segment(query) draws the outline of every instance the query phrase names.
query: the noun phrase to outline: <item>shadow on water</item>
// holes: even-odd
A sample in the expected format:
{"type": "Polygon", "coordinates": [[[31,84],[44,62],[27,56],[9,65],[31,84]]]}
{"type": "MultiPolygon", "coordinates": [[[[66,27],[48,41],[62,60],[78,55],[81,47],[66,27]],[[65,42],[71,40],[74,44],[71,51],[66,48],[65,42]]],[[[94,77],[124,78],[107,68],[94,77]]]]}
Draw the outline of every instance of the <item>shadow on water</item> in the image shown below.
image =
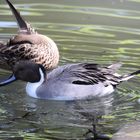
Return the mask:
{"type": "MultiPolygon", "coordinates": [[[[125,64],[119,72],[122,73],[128,73],[140,69],[139,65],[140,59],[139,55],[140,53],[139,41],[140,30],[140,26],[139,22],[140,18],[140,14],[139,10],[140,6],[140,2],[135,0],[88,0],[87,1],[81,0],[72,1],[60,0],[59,2],[54,0],[41,0],[37,3],[32,0],[28,1],[20,0],[22,1],[13,0],[12,3],[20,10],[22,15],[41,33],[45,34],[55,40],[59,48],[61,57],[60,61],[60,65],[74,62],[95,62],[101,64],[110,64],[117,61],[121,61],[125,64]]],[[[100,98],[95,97],[90,99],[78,101],[60,102],[61,101],[38,100],[28,97],[25,93],[25,83],[19,81],[6,87],[0,88],[0,139],[3,139],[17,137],[24,137],[24,139],[73,139],[95,139],[94,136],[104,136],[105,138],[110,137],[119,130],[128,123],[132,123],[140,120],[140,97],[139,93],[140,89],[139,85],[140,77],[137,77],[126,83],[120,85],[114,93],[109,96],[100,98]]],[[[8,7],[3,1],[0,5],[0,41],[4,41],[16,33],[17,26],[8,7]]],[[[1,70],[0,75],[1,79],[10,73],[8,72],[1,70]]]]}

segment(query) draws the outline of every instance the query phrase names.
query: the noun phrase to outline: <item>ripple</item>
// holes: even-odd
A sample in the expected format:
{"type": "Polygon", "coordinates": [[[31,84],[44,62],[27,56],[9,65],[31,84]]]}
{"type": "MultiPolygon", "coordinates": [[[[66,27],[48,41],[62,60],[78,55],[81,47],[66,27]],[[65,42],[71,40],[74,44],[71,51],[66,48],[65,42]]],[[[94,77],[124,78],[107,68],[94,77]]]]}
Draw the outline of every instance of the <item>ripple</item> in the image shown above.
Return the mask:
{"type": "MultiPolygon", "coordinates": [[[[95,1],[66,1],[60,0],[59,3],[51,1],[42,1],[39,3],[35,3],[30,1],[26,4],[19,2],[15,5],[32,25],[37,28],[38,31],[52,38],[58,45],[61,57],[60,64],[74,63],[79,62],[90,62],[108,65],[120,60],[125,64],[119,71],[119,73],[129,73],[140,69],[139,65],[140,59],[139,55],[140,53],[140,42],[139,38],[140,34],[140,27],[139,23],[140,17],[139,4],[139,0],[130,0],[121,2],[111,0],[101,1],[103,0],[95,1]]],[[[10,137],[23,137],[27,139],[71,139],[69,138],[78,139],[82,139],[85,132],[92,127],[93,119],[96,118],[100,118],[97,125],[98,131],[111,135],[117,131],[124,124],[135,120],[136,119],[140,119],[139,107],[140,108],[138,101],[140,97],[139,93],[140,89],[139,84],[140,78],[139,76],[127,82],[122,83],[111,96],[105,97],[99,99],[97,98],[73,102],[63,102],[38,100],[30,98],[26,95],[24,90],[25,86],[23,82],[18,82],[8,87],[0,89],[1,94],[0,95],[0,113],[1,115],[0,120],[3,122],[7,122],[11,119],[18,117],[20,119],[16,119],[5,125],[1,123],[1,138],[10,137]],[[29,114],[26,118],[22,118],[22,116],[25,112],[29,112],[29,114]]],[[[1,19],[0,24],[0,39],[2,40],[7,39],[16,33],[17,27],[16,23],[13,18],[8,16],[12,14],[8,7],[5,4],[0,6],[0,15],[1,19]]],[[[10,74],[4,71],[0,71],[0,76],[3,77],[10,74]]]]}
{"type": "Polygon", "coordinates": [[[63,12],[67,13],[65,12],[76,13],[92,15],[97,15],[108,16],[121,18],[136,19],[140,19],[139,17],[140,13],[139,11],[133,10],[116,9],[99,7],[90,7],[84,6],[86,7],[78,6],[72,6],[55,4],[47,4],[45,7],[45,3],[38,3],[34,4],[28,4],[28,6],[24,5],[15,5],[21,9],[21,10],[27,8],[25,7],[29,7],[30,8],[29,11],[44,11],[59,12],[63,12]],[[33,7],[37,7],[35,6],[39,6],[44,8],[38,9],[33,7]],[[22,7],[24,8],[21,8],[22,7]]]}

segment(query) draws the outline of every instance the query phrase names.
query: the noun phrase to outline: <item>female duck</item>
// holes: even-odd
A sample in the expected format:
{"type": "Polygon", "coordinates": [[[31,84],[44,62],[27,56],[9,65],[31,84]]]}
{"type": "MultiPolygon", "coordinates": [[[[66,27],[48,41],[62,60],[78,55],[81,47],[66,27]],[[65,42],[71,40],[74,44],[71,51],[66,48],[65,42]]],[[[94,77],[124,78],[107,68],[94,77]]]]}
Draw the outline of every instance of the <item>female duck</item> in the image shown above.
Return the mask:
{"type": "Polygon", "coordinates": [[[116,74],[116,70],[122,65],[119,63],[114,64],[107,67],[102,67],[96,64],[83,63],[75,64],[70,64],[63,66],[61,66],[53,70],[46,75],[46,71],[42,65],[27,61],[20,61],[18,62],[17,62],[13,69],[13,74],[6,80],[2,82],[0,82],[0,86],[3,86],[8,84],[16,80],[22,80],[28,82],[26,87],[26,91],[29,96],[36,98],[45,99],[66,100],[70,100],[81,99],[86,98],[90,96],[103,96],[112,93],[117,85],[120,83],[129,79],[140,73],[140,70],[137,71],[130,74],[124,75],[122,75],[116,74]]]}
{"type": "Polygon", "coordinates": [[[29,24],[25,21],[14,7],[9,1],[10,0],[6,0],[6,1],[11,9],[16,19],[19,26],[19,30],[18,34],[13,37],[5,44],[0,43],[0,67],[6,69],[12,69],[13,66],[17,61],[22,60],[30,60],[39,64],[41,64],[46,68],[44,69],[49,70],[54,68],[57,66],[59,59],[59,52],[57,47],[53,40],[41,34],[37,33],[37,31],[29,24]]]}

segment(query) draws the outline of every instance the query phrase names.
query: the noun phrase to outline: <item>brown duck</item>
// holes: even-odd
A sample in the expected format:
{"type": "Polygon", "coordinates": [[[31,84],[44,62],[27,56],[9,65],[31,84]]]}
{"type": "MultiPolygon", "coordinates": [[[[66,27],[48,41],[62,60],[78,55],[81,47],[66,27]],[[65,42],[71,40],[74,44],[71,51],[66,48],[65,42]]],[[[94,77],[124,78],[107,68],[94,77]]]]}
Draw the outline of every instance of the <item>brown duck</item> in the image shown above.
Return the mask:
{"type": "Polygon", "coordinates": [[[30,60],[36,63],[41,64],[45,67],[46,70],[48,70],[52,69],[56,67],[59,61],[59,52],[57,47],[54,41],[48,37],[44,35],[37,33],[37,31],[28,23],[22,18],[20,14],[11,3],[9,0],[6,0],[12,12],[15,17],[18,24],[19,28],[18,34],[8,40],[8,42],[4,44],[0,43],[0,68],[7,69],[12,69],[15,63],[21,60],[30,60]]]}

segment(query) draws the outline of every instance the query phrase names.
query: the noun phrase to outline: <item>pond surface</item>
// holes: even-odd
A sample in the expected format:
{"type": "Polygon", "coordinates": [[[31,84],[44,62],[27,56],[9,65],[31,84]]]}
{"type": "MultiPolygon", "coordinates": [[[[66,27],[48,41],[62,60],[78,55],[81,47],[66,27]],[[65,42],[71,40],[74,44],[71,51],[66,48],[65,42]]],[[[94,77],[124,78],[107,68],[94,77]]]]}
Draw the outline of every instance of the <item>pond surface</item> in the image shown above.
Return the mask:
{"type": "MultiPolygon", "coordinates": [[[[140,0],[61,0],[42,0],[38,1],[32,0],[28,1],[22,0],[12,0],[12,2],[21,12],[25,19],[31,23],[39,32],[52,38],[57,44],[59,48],[61,57],[60,60],[60,65],[78,62],[92,62],[105,65],[120,61],[124,64],[119,73],[129,73],[140,69],[140,0]]],[[[127,82],[121,84],[114,93],[108,96],[100,98],[95,98],[87,100],[75,101],[59,101],[39,100],[28,97],[25,92],[25,83],[20,81],[17,82],[5,87],[0,88],[0,139],[16,137],[23,137],[27,140],[58,139],[84,139],[88,136],[83,135],[92,127],[92,123],[97,123],[97,131],[110,137],[125,125],[125,124],[140,120],[140,85],[140,78],[139,76],[127,82]],[[99,118],[98,122],[92,121],[99,118]]],[[[17,26],[9,8],[6,3],[2,0],[0,4],[0,41],[8,39],[13,35],[16,34],[17,26]]],[[[0,72],[0,77],[2,78],[10,74],[9,72],[2,70],[0,72]]]]}

